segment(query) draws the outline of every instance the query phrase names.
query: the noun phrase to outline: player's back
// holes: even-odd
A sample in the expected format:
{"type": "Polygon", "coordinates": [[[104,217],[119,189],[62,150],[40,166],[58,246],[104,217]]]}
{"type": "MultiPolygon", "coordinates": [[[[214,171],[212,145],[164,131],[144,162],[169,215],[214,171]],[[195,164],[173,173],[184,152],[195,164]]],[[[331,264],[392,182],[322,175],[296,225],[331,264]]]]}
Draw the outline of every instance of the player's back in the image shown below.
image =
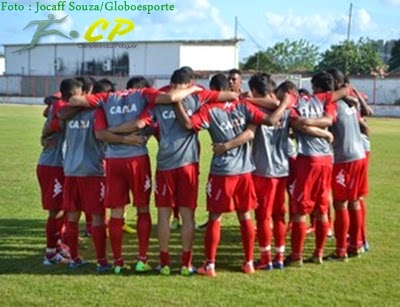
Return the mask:
{"type": "MultiPolygon", "coordinates": [[[[182,127],[176,115],[174,105],[170,104],[157,104],[153,110],[154,115],[159,127],[159,148],[157,156],[157,168],[161,170],[175,169],[190,164],[199,162],[199,151],[197,134],[182,127]]],[[[183,104],[187,112],[190,116],[200,108],[201,103],[197,95],[189,95],[183,100],[183,104]]]]}
{"type": "Polygon", "coordinates": [[[66,122],[66,133],[65,137],[66,143],[66,151],[64,165],[64,171],[66,176],[103,176],[104,174],[103,164],[104,152],[104,144],[96,139],[93,129],[95,109],[87,109],[78,113],[72,118],[66,122]]]}
{"type": "MultiPolygon", "coordinates": [[[[289,115],[290,111],[286,110],[280,121],[280,125],[272,126],[261,125],[257,128],[253,144],[252,153],[256,169],[253,173],[263,177],[283,177],[288,176],[288,149],[289,127],[289,115]]],[[[270,109],[259,108],[269,115],[273,113],[270,109]]]]}
{"type": "MultiPolygon", "coordinates": [[[[130,90],[132,91],[119,92],[110,94],[103,105],[108,127],[115,127],[127,122],[138,118],[147,105],[147,102],[143,95],[141,90],[130,90]]],[[[115,158],[132,157],[144,155],[148,153],[147,147],[145,144],[141,146],[131,146],[131,145],[108,143],[106,151],[106,158],[115,158]]],[[[141,135],[150,133],[148,129],[138,131],[141,135]]]]}
{"type": "MultiPolygon", "coordinates": [[[[213,143],[224,143],[236,137],[244,131],[251,120],[251,116],[246,102],[237,101],[233,102],[217,102],[208,104],[202,107],[208,112],[208,119],[207,128],[213,143]]],[[[216,156],[214,155],[212,159],[210,173],[220,175],[235,175],[248,173],[254,170],[254,166],[252,162],[251,153],[251,147],[249,143],[246,143],[230,150],[221,155],[216,156]]]]}
{"type": "MultiPolygon", "coordinates": [[[[320,156],[325,156],[332,155],[332,151],[329,143],[325,138],[312,136],[296,131],[296,137],[298,145],[298,152],[300,155],[317,157],[320,156]]],[[[299,116],[307,118],[322,118],[325,114],[325,107],[326,101],[322,100],[313,94],[310,99],[306,99],[299,97],[295,108],[298,112],[299,116]]]]}
{"type": "Polygon", "coordinates": [[[356,107],[350,107],[347,103],[340,99],[337,103],[337,116],[332,128],[335,138],[333,145],[334,153],[334,159],[336,163],[348,162],[364,158],[365,154],[363,144],[356,107]]]}
{"type": "Polygon", "coordinates": [[[56,122],[58,127],[58,131],[51,134],[47,139],[49,146],[44,147],[40,155],[38,163],[40,165],[63,167],[63,147],[65,135],[65,128],[63,123],[58,118],[55,113],[55,109],[53,105],[51,105],[47,115],[46,124],[51,125],[56,122]]]}

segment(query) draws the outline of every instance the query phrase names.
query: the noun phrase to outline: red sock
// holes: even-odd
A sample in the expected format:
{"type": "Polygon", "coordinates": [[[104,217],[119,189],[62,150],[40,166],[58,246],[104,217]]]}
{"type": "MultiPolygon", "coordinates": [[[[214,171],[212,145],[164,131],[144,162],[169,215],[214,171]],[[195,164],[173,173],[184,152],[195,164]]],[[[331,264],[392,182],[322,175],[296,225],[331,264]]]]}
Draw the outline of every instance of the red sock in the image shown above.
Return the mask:
{"type": "Polygon", "coordinates": [[[362,241],[364,244],[367,240],[366,235],[366,204],[364,199],[362,197],[359,201],[361,209],[362,214],[362,218],[361,235],[362,241]]]}
{"type": "Polygon", "coordinates": [[[169,267],[170,263],[170,258],[168,250],[167,252],[160,251],[160,263],[161,267],[168,265],[169,267]]]}
{"type": "Polygon", "coordinates": [[[219,244],[220,238],[220,221],[216,220],[209,220],[207,226],[206,233],[204,238],[205,254],[206,260],[211,262],[215,262],[216,258],[217,250],[219,244]]]}
{"type": "Polygon", "coordinates": [[[182,252],[181,261],[181,265],[184,266],[189,267],[187,268],[191,267],[192,257],[192,251],[184,251],[182,252]]]}
{"type": "Polygon", "coordinates": [[[107,264],[106,255],[106,227],[103,223],[103,225],[98,225],[96,226],[92,225],[92,239],[95,247],[97,262],[101,265],[105,265],[107,264]]]}
{"type": "Polygon", "coordinates": [[[361,210],[349,210],[350,225],[349,230],[350,241],[349,242],[349,247],[350,251],[355,252],[362,246],[360,245],[361,239],[361,232],[362,218],[362,214],[361,210]]]}
{"type": "Polygon", "coordinates": [[[270,219],[264,218],[266,219],[258,219],[256,216],[257,235],[258,243],[260,247],[265,247],[271,245],[272,235],[271,227],[270,223],[270,219]]]}
{"type": "Polygon", "coordinates": [[[137,231],[137,235],[139,248],[139,259],[143,261],[147,261],[147,254],[149,246],[149,242],[151,233],[151,217],[149,212],[145,212],[141,213],[138,213],[137,223],[136,227],[137,231]]]}
{"type": "Polygon", "coordinates": [[[55,249],[57,246],[57,241],[59,236],[58,225],[58,219],[57,219],[49,217],[48,218],[46,226],[46,247],[50,249],[55,249]]]}
{"type": "Polygon", "coordinates": [[[241,221],[240,222],[240,227],[242,239],[242,243],[245,256],[245,262],[253,261],[254,247],[255,234],[254,227],[253,223],[251,219],[246,219],[241,221]]]}
{"type": "Polygon", "coordinates": [[[316,220],[315,225],[315,241],[316,241],[315,245],[314,256],[321,257],[323,256],[323,251],[328,233],[330,226],[330,225],[329,221],[324,222],[316,220]]]}
{"type": "Polygon", "coordinates": [[[108,224],[109,230],[110,241],[113,254],[114,261],[114,265],[122,266],[123,265],[122,254],[122,250],[123,232],[122,228],[124,224],[124,219],[122,218],[115,218],[111,217],[108,224]]]}
{"type": "Polygon", "coordinates": [[[72,261],[73,260],[77,260],[75,259],[79,258],[78,252],[79,226],[78,222],[71,222],[69,221],[66,225],[65,238],[66,236],[66,242],[70,249],[70,253],[72,261]]]}
{"type": "Polygon", "coordinates": [[[347,208],[345,209],[336,209],[335,212],[335,216],[334,227],[336,243],[336,255],[340,257],[346,256],[347,252],[347,236],[349,229],[350,220],[349,219],[349,212],[347,208]]]}
{"type": "Polygon", "coordinates": [[[268,264],[272,262],[272,259],[270,247],[269,245],[269,250],[267,250],[261,251],[261,254],[260,265],[264,265],[268,264]]]}
{"type": "Polygon", "coordinates": [[[91,232],[92,222],[92,216],[90,214],[86,214],[85,212],[85,230],[88,234],[89,233],[91,232]]]}
{"type": "Polygon", "coordinates": [[[306,222],[297,222],[293,221],[292,226],[291,244],[292,252],[291,257],[292,255],[292,260],[297,260],[302,259],[302,256],[304,244],[306,236],[307,225],[306,222]]]}
{"type": "Polygon", "coordinates": [[[272,216],[274,225],[273,226],[274,242],[276,247],[286,246],[285,245],[286,233],[286,229],[285,218],[284,214],[278,214],[272,216]]]}

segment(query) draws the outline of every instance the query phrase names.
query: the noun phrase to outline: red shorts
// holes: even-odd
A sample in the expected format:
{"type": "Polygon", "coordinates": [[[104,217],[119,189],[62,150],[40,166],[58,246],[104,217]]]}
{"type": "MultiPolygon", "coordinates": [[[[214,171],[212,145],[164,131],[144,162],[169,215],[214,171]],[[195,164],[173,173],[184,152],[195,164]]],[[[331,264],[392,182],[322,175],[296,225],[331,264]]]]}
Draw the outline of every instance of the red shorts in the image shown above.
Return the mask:
{"type": "Polygon", "coordinates": [[[293,212],[302,215],[310,214],[315,210],[322,214],[327,214],[330,202],[332,167],[332,157],[326,157],[312,158],[298,155],[296,163],[296,178],[294,183],[293,192],[291,199],[293,207],[293,212]]]}
{"type": "Polygon", "coordinates": [[[75,177],[65,176],[64,190],[63,209],[66,211],[82,211],[88,214],[99,214],[101,215],[105,213],[104,201],[105,187],[104,181],[105,181],[104,177],[91,176],[85,177],[75,177]]]}
{"type": "Polygon", "coordinates": [[[335,201],[357,200],[364,195],[364,191],[363,191],[366,179],[366,158],[362,159],[345,163],[338,163],[334,164],[333,168],[332,181],[333,197],[335,201]]]}
{"type": "Polygon", "coordinates": [[[272,215],[285,214],[286,211],[285,206],[285,196],[287,181],[287,177],[277,178],[269,178],[257,176],[253,175],[253,179],[257,200],[258,205],[256,211],[256,218],[264,220],[266,219],[270,219],[272,215]]]}
{"type": "Polygon", "coordinates": [[[360,193],[362,196],[366,196],[368,194],[369,190],[368,172],[369,166],[370,152],[365,152],[366,156],[365,161],[365,176],[361,181],[360,193]]]}
{"type": "Polygon", "coordinates": [[[40,187],[41,193],[41,197],[42,205],[43,209],[53,211],[58,211],[62,209],[63,199],[64,171],[62,167],[49,166],[41,165],[37,165],[37,176],[40,187]]]}
{"type": "Polygon", "coordinates": [[[198,181],[199,167],[197,163],[170,170],[156,170],[155,199],[156,207],[186,207],[195,209],[197,205],[198,187],[198,181]]]}
{"type": "Polygon", "coordinates": [[[151,191],[151,178],[150,161],[148,155],[144,155],[142,156],[127,158],[115,158],[107,159],[106,168],[106,182],[105,205],[108,208],[115,208],[122,207],[129,203],[130,203],[130,191],[132,191],[133,197],[133,204],[136,206],[148,206],[149,204],[151,191]]]}
{"type": "Polygon", "coordinates": [[[246,212],[256,208],[257,204],[255,191],[251,173],[235,175],[230,176],[218,175],[214,175],[210,174],[206,189],[207,197],[207,210],[212,213],[220,213],[236,211],[239,212],[246,212]]]}

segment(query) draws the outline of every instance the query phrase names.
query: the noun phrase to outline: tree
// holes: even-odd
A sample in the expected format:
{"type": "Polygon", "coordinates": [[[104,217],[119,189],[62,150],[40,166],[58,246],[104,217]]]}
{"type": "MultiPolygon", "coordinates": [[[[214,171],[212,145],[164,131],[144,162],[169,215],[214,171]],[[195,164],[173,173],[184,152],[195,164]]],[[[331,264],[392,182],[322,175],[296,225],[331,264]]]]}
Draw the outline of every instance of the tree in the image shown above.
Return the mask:
{"type": "Polygon", "coordinates": [[[400,39],[394,43],[394,44],[391,50],[391,57],[389,61],[389,70],[393,70],[399,67],[400,67],[400,39]]]}
{"type": "Polygon", "coordinates": [[[382,59],[380,58],[377,45],[372,40],[360,38],[358,42],[350,41],[345,41],[336,45],[333,45],[322,54],[322,61],[317,65],[317,70],[324,70],[335,67],[347,74],[373,74],[379,71],[384,65],[382,59]]]}
{"type": "Polygon", "coordinates": [[[243,70],[251,69],[267,71],[270,73],[290,73],[297,72],[312,71],[319,58],[318,48],[307,41],[302,39],[297,41],[290,42],[287,38],[285,41],[276,43],[274,46],[270,47],[265,51],[259,51],[247,58],[242,67],[243,70]]]}

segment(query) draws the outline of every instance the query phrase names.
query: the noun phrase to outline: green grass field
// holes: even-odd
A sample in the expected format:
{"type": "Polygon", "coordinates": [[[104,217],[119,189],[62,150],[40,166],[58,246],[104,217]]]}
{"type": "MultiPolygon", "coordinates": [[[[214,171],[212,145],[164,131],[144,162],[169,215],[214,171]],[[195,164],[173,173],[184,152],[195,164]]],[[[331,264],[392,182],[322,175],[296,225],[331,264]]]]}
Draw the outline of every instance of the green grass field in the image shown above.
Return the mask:
{"type": "MultiPolygon", "coordinates": [[[[348,263],[326,262],[321,266],[306,264],[302,269],[288,268],[283,271],[259,272],[251,276],[244,275],[239,270],[242,258],[239,227],[233,214],[224,217],[221,244],[218,251],[217,268],[217,278],[213,279],[197,276],[186,278],[178,275],[179,261],[179,233],[174,231],[171,244],[172,248],[174,274],[169,277],[162,277],[155,274],[139,275],[130,272],[125,275],[96,275],[92,244],[90,240],[84,238],[81,242],[82,255],[92,262],[86,267],[73,271],[62,265],[45,268],[42,264],[45,242],[44,229],[46,214],[41,208],[35,169],[38,156],[40,152],[39,135],[43,119],[41,115],[43,107],[0,105],[0,306],[87,306],[120,305],[143,306],[236,306],[296,305],[309,306],[323,305],[352,306],[391,306],[400,305],[400,191],[398,182],[400,175],[400,120],[390,119],[373,119],[369,121],[372,131],[372,154],[370,172],[370,194],[367,200],[368,208],[368,233],[372,250],[358,259],[351,259],[348,263]]],[[[201,134],[202,147],[201,182],[197,220],[201,222],[205,221],[205,186],[210,156],[210,140],[206,134],[201,134]]],[[[124,235],[125,259],[132,264],[136,253],[136,235],[124,235]]],[[[194,264],[199,265],[203,259],[202,254],[203,233],[196,233],[194,264]]],[[[153,204],[153,229],[150,258],[151,263],[155,265],[158,259],[157,243],[155,236],[155,212],[153,204]]],[[[307,238],[306,256],[311,254],[313,235],[307,238]]],[[[128,216],[130,225],[134,223],[134,212],[130,207],[128,216]]],[[[333,251],[333,240],[329,239],[325,253],[333,251]]],[[[151,149],[155,154],[156,145],[152,140],[151,149]]]]}

